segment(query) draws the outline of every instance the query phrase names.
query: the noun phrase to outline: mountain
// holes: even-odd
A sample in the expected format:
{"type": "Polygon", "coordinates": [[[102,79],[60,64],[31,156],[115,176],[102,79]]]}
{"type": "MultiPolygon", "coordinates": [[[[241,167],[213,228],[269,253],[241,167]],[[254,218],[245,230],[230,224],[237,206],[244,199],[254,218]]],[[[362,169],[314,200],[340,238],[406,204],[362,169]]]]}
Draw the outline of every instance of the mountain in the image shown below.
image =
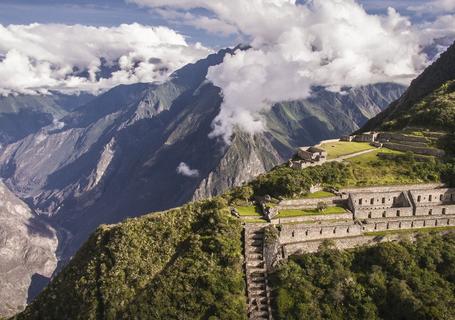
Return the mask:
{"type": "Polygon", "coordinates": [[[18,95],[0,96],[0,146],[20,140],[30,134],[36,133],[42,128],[49,125],[54,124],[58,126],[58,120],[69,112],[86,103],[94,97],[89,94],[69,95],[53,92],[46,95],[18,95]]]}
{"type": "Polygon", "coordinates": [[[367,122],[361,131],[402,129],[408,126],[415,126],[452,132],[455,130],[455,87],[454,83],[455,77],[455,42],[431,65],[419,76],[414,80],[404,94],[399,99],[394,102],[385,110],[367,122]]]}
{"type": "Polygon", "coordinates": [[[53,281],[24,313],[18,315],[17,319],[206,319],[246,319],[242,265],[241,235],[242,227],[239,220],[233,218],[221,200],[212,200],[187,205],[181,208],[128,220],[120,224],[100,227],[82,247],[68,265],[53,281]]]}
{"type": "Polygon", "coordinates": [[[19,310],[24,309],[27,301],[31,301],[34,297],[43,287],[51,276],[57,264],[56,252],[57,246],[57,238],[56,231],[45,222],[36,217],[27,205],[19,199],[0,181],[0,257],[1,261],[0,268],[0,302],[0,314],[6,316],[12,316],[19,310]]]}
{"type": "Polygon", "coordinates": [[[116,223],[128,217],[138,216],[147,212],[163,210],[183,204],[192,199],[198,199],[222,193],[228,188],[240,184],[288,159],[296,147],[335,137],[354,131],[405,91],[402,86],[386,84],[346,89],[344,93],[333,93],[317,88],[311,99],[276,104],[266,115],[268,128],[265,132],[252,136],[236,131],[230,146],[219,140],[208,138],[213,120],[218,113],[221,102],[220,90],[205,79],[209,66],[221,63],[225,54],[232,53],[233,49],[226,49],[176,71],[167,82],[160,84],[145,84],[123,85],[114,88],[61,117],[58,126],[52,124],[0,149],[0,175],[9,189],[26,202],[36,215],[46,220],[59,234],[58,258],[62,261],[68,260],[100,224],[116,223]],[[177,168],[182,162],[199,171],[197,175],[188,176],[177,173],[177,168]]]}

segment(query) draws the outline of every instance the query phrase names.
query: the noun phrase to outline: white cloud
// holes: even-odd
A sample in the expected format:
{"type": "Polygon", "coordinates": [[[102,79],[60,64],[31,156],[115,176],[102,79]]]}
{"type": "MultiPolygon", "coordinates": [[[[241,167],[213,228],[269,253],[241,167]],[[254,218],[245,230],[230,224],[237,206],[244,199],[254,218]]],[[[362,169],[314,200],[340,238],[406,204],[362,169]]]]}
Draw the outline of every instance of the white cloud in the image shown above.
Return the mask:
{"type": "Polygon", "coordinates": [[[260,132],[265,126],[260,115],[275,102],[309,97],[312,86],[323,86],[336,92],[345,86],[358,86],[382,82],[392,82],[407,84],[430,63],[422,49],[431,44],[436,37],[455,36],[455,27],[452,16],[422,25],[413,25],[409,18],[401,16],[396,10],[389,8],[386,15],[370,15],[355,0],[310,0],[302,4],[292,0],[133,0],[137,3],[167,10],[185,10],[191,8],[203,8],[209,11],[211,16],[238,30],[250,43],[252,48],[247,51],[238,51],[234,56],[228,55],[222,64],[211,68],[207,78],[222,89],[224,100],[219,114],[215,120],[211,136],[221,136],[228,144],[234,129],[238,127],[250,133],[260,132]]]}
{"type": "Polygon", "coordinates": [[[177,172],[178,173],[184,176],[191,177],[198,177],[199,175],[199,171],[195,169],[191,169],[185,162],[181,162],[178,166],[176,170],[177,172]]]}
{"type": "Polygon", "coordinates": [[[434,0],[432,1],[425,1],[425,3],[421,3],[416,5],[413,5],[408,7],[409,10],[424,14],[431,13],[442,13],[446,14],[455,12],[455,1],[453,0],[434,0]]]}
{"type": "Polygon", "coordinates": [[[183,36],[166,27],[153,27],[136,24],[124,24],[117,27],[97,27],[78,25],[44,24],[16,25],[4,26],[0,24],[0,94],[21,93],[45,93],[49,90],[58,90],[67,92],[82,91],[98,92],[122,83],[150,82],[165,80],[170,73],[186,64],[206,56],[210,51],[199,43],[192,45],[188,44],[183,36]],[[95,76],[102,66],[100,58],[106,59],[108,67],[118,63],[119,67],[106,79],[95,76]],[[86,71],[89,77],[78,74],[75,70],[86,71]]]}

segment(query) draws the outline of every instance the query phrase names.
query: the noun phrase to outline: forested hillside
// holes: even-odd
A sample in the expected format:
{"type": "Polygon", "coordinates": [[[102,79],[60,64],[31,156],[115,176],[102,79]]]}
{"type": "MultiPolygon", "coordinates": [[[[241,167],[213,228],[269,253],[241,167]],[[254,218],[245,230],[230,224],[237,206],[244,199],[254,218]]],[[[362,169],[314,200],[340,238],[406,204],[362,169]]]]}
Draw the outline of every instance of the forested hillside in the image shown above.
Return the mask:
{"type": "Polygon", "coordinates": [[[451,233],[444,236],[435,234],[429,235],[420,235],[415,244],[408,241],[384,243],[373,247],[363,247],[348,251],[339,251],[330,247],[328,242],[317,254],[306,254],[293,257],[276,272],[273,287],[277,290],[276,305],[278,319],[387,319],[392,320],[455,319],[455,311],[455,234],[451,233]]]}
{"type": "Polygon", "coordinates": [[[241,226],[239,221],[231,218],[226,206],[222,199],[189,204],[179,209],[128,220],[118,225],[103,225],[92,235],[68,265],[24,312],[17,316],[17,319],[210,319],[246,319],[242,266],[241,237],[241,226]]]}

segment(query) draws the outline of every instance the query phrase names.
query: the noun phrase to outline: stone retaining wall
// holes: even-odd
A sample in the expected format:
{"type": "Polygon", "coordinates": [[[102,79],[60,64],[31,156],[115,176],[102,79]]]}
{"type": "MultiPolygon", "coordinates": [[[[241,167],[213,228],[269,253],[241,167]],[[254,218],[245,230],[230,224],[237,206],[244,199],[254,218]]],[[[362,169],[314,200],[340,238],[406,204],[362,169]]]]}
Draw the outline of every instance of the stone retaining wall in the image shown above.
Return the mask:
{"type": "Polygon", "coordinates": [[[430,184],[420,184],[400,185],[382,186],[360,187],[346,188],[340,189],[340,192],[346,193],[355,192],[357,193],[362,192],[383,192],[396,191],[411,190],[432,189],[444,187],[446,184],[436,183],[430,184]]]}
{"type": "Polygon", "coordinates": [[[355,217],[357,219],[367,219],[384,218],[405,216],[413,216],[413,208],[411,207],[399,207],[397,208],[379,208],[365,209],[361,211],[356,212],[355,217]]]}
{"type": "Polygon", "coordinates": [[[362,226],[352,223],[335,224],[337,225],[324,224],[320,225],[316,224],[291,224],[281,225],[280,236],[280,243],[283,244],[297,242],[301,242],[318,239],[328,239],[338,237],[343,237],[357,235],[362,235],[362,226]]]}
{"type": "Polygon", "coordinates": [[[352,213],[345,213],[341,214],[329,214],[325,215],[305,216],[293,217],[279,218],[275,218],[271,220],[272,225],[273,224],[286,224],[304,222],[315,222],[319,221],[336,220],[348,220],[352,221],[353,217],[352,213]]]}
{"type": "Polygon", "coordinates": [[[290,209],[311,208],[316,208],[319,202],[323,202],[329,205],[333,203],[333,201],[338,200],[341,198],[339,197],[333,196],[335,197],[320,198],[314,199],[303,199],[287,200],[283,200],[279,202],[278,207],[281,209],[290,209]]]}
{"type": "MultiPolygon", "coordinates": [[[[404,236],[403,235],[391,234],[382,237],[372,236],[360,236],[343,238],[337,239],[333,239],[334,244],[335,242],[335,247],[341,250],[351,249],[360,246],[364,246],[373,245],[384,242],[397,241],[404,236]]],[[[317,240],[313,241],[310,241],[303,243],[288,244],[283,246],[283,255],[286,259],[291,255],[296,254],[317,252],[320,246],[324,240],[317,240]]],[[[406,236],[412,240],[416,238],[414,234],[410,234],[406,236]]]]}
{"type": "Polygon", "coordinates": [[[383,147],[394,150],[404,152],[409,151],[414,153],[419,154],[438,157],[442,157],[446,154],[443,150],[434,148],[425,148],[412,146],[408,145],[394,143],[386,142],[383,145],[383,147]]]}
{"type": "Polygon", "coordinates": [[[403,142],[413,142],[428,143],[429,139],[423,136],[412,136],[399,133],[381,132],[378,136],[378,140],[380,141],[384,141],[393,140],[403,142]]]}
{"type": "Polygon", "coordinates": [[[368,220],[366,224],[350,223],[328,224],[318,224],[314,225],[308,224],[299,224],[281,225],[280,238],[280,242],[283,248],[284,256],[300,251],[309,252],[317,251],[317,249],[324,239],[330,239],[341,245],[341,248],[348,247],[350,248],[356,245],[360,245],[364,244],[376,236],[366,236],[365,232],[373,232],[394,231],[453,226],[455,226],[455,215],[446,216],[442,216],[412,217],[407,217],[392,219],[387,219],[368,220]]]}

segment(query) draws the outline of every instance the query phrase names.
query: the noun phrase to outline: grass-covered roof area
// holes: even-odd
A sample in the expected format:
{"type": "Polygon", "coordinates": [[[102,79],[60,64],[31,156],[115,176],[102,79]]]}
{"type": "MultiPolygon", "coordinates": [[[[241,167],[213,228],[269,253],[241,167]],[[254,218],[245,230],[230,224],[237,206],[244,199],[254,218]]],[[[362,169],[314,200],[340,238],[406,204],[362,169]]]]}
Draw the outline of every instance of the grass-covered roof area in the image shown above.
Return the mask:
{"type": "Polygon", "coordinates": [[[278,218],[294,217],[305,216],[313,216],[322,215],[337,214],[346,213],[346,209],[342,207],[338,206],[332,206],[320,210],[316,209],[286,209],[280,210],[278,215],[275,217],[278,218]]]}

